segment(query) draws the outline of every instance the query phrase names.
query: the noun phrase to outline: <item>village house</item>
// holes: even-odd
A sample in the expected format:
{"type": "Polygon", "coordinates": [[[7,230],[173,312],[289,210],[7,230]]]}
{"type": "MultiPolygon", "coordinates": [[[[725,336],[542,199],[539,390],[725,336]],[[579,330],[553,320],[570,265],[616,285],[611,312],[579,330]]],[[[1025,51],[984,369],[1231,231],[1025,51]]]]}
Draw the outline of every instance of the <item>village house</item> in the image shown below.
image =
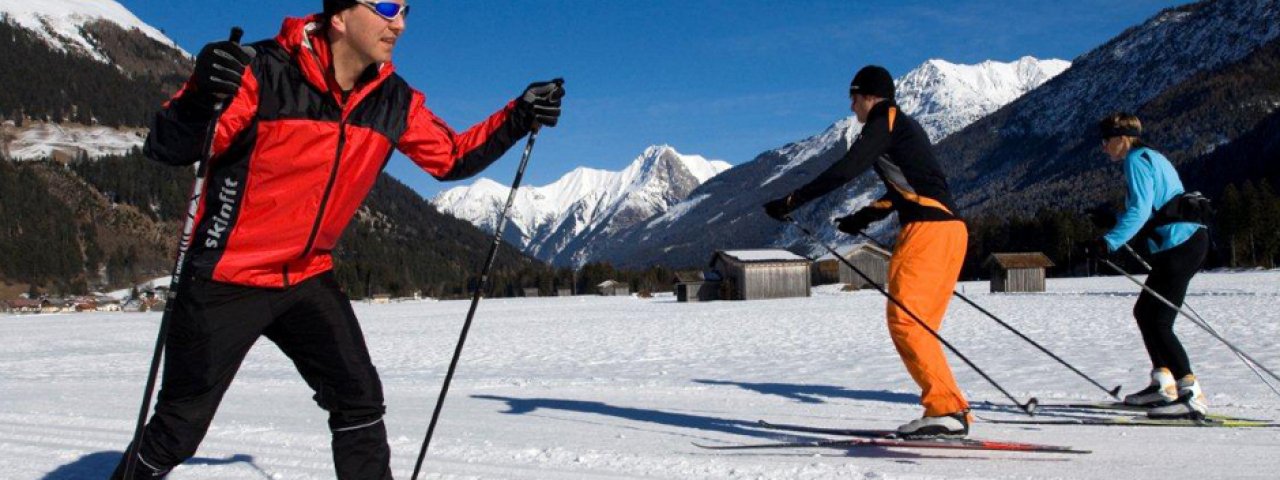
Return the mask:
{"type": "Polygon", "coordinates": [[[1038,252],[1028,253],[994,253],[984,263],[991,272],[990,290],[992,293],[1027,292],[1044,292],[1046,288],[1046,269],[1055,265],[1045,254],[1038,252]]]}
{"type": "Polygon", "coordinates": [[[810,260],[785,250],[774,249],[772,250],[731,250],[715,252],[710,263],[711,269],[719,272],[721,279],[719,298],[731,300],[751,300],[810,296],[810,260]]]}
{"type": "MultiPolygon", "coordinates": [[[[888,266],[891,253],[879,247],[869,243],[863,243],[842,250],[842,256],[876,284],[883,286],[887,280],[888,266]]],[[[815,260],[813,267],[814,284],[845,284],[857,289],[871,288],[870,284],[847,265],[829,253],[815,260]]]]}

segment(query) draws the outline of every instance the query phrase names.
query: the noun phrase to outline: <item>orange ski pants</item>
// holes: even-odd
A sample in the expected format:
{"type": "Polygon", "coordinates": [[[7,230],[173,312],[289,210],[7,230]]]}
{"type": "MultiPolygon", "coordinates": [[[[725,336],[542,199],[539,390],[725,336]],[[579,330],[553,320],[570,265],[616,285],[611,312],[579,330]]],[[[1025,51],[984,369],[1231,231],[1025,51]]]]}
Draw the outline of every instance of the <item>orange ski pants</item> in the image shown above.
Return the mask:
{"type": "MultiPolygon", "coordinates": [[[[967,251],[967,230],[963,221],[923,221],[909,223],[903,226],[889,264],[888,287],[890,294],[934,331],[939,331],[946,310],[954,290],[967,251]]],[[[941,342],[920,325],[907,313],[889,300],[887,308],[888,329],[898,352],[911,376],[921,389],[921,400],[926,416],[937,416],[968,410],[968,403],[959,389],[946,359],[941,342]]]]}

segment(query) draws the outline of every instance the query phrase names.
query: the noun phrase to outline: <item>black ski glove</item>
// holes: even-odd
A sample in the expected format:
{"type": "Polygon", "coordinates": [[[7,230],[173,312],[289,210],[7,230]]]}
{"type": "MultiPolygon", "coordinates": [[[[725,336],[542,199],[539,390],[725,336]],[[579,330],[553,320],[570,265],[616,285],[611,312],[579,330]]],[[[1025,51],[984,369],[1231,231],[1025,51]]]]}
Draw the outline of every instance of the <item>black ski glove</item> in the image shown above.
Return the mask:
{"type": "Polygon", "coordinates": [[[561,114],[561,100],[564,96],[563,79],[559,78],[549,81],[531,83],[517,100],[517,108],[521,116],[529,121],[528,125],[531,130],[542,126],[555,127],[561,114]]]}
{"type": "Polygon", "coordinates": [[[1109,245],[1103,238],[1099,237],[1088,243],[1085,248],[1088,256],[1095,261],[1101,261],[1105,260],[1110,261],[1114,261],[1114,256],[1110,249],[1109,245]]]}
{"type": "Polygon", "coordinates": [[[763,207],[767,215],[772,218],[779,221],[784,221],[788,219],[790,213],[800,206],[794,200],[794,194],[789,194],[785,196],[766,203],[763,207]]]}
{"type": "Polygon", "coordinates": [[[852,235],[859,235],[872,223],[876,222],[885,218],[892,213],[892,209],[882,208],[877,208],[873,206],[867,206],[860,209],[853,214],[837,218],[834,221],[839,231],[852,235]]]}
{"type": "Polygon", "coordinates": [[[1109,230],[1115,227],[1117,223],[1116,215],[1114,206],[1109,202],[1104,202],[1087,209],[1084,212],[1096,228],[1103,230],[1109,230]]]}
{"type": "Polygon", "coordinates": [[[180,99],[183,106],[202,113],[212,113],[219,103],[236,95],[241,85],[243,73],[256,54],[254,49],[230,40],[208,43],[197,56],[195,70],[192,77],[192,88],[180,99]]]}

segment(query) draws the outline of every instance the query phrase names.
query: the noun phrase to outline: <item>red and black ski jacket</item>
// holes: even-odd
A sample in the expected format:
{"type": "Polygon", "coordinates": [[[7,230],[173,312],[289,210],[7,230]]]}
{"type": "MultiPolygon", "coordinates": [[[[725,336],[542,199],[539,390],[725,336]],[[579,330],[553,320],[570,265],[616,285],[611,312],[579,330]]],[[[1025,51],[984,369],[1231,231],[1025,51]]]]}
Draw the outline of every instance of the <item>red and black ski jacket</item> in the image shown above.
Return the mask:
{"type": "Polygon", "coordinates": [[[793,192],[793,201],[802,204],[832,191],[858,176],[869,168],[873,168],[887,188],[887,194],[871,204],[873,208],[897,210],[901,224],[919,221],[943,221],[960,219],[955,206],[944,174],[934,154],[926,132],[913,118],[900,112],[899,107],[890,99],[875,105],[869,113],[866,124],[846,155],[809,183],[793,192]]]}
{"type": "Polygon", "coordinates": [[[190,274],[216,281],[250,286],[283,288],[332,269],[331,251],[396,149],[438,180],[458,180],[482,171],[531,130],[533,119],[517,110],[516,101],[459,135],[425,106],[425,95],[411,88],[390,63],[371,66],[352,91],[343,94],[333,77],[328,42],[317,30],[316,17],[286,20],[278,37],[251,45],[258,53],[244,73],[242,87],[216,121],[210,113],[182,107],[185,88],[157,114],[144,148],[149,158],[172,165],[190,165],[210,154],[211,163],[188,256],[190,274]],[[211,145],[205,145],[210,127],[214,128],[211,145]]]}

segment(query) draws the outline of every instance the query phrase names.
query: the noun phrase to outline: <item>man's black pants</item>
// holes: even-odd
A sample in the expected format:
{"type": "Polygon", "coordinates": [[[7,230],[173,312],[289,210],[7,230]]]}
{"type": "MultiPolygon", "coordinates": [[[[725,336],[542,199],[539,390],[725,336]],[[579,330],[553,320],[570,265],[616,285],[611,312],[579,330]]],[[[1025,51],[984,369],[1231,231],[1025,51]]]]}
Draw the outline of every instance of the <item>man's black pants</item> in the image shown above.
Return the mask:
{"type": "MultiPolygon", "coordinates": [[[[288,356],[312,390],[320,407],[328,411],[335,467],[338,479],[390,479],[390,452],[382,419],[385,409],[381,384],[348,298],[342,292],[330,272],[283,290],[253,288],[194,279],[179,291],[166,338],[164,372],[155,412],[146,427],[135,470],[142,474],[134,478],[155,478],[154,473],[165,472],[193,456],[208,429],[219,404],[246,355],[259,336],[266,336],[288,356]]],[[[116,475],[123,473],[123,462],[116,475]]]]}

